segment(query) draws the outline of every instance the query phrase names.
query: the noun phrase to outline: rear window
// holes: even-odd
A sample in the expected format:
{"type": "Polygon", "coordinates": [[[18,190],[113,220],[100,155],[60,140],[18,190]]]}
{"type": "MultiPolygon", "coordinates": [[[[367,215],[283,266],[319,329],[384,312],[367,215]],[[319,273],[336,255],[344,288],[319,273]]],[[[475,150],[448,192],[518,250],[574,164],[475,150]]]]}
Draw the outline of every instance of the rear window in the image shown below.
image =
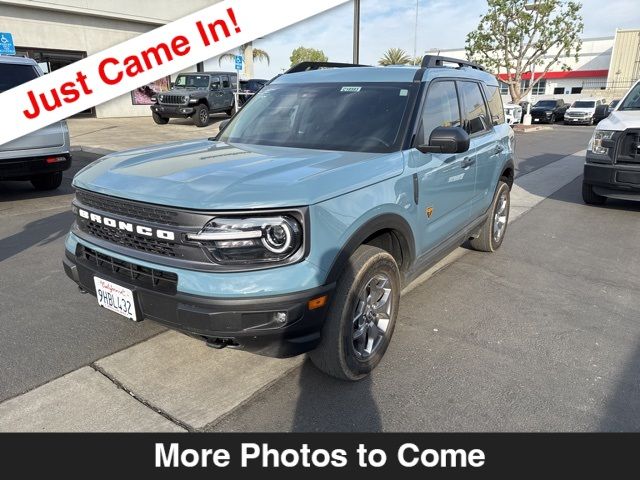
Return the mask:
{"type": "Polygon", "coordinates": [[[25,83],[38,77],[38,71],[31,65],[25,65],[0,63],[0,93],[25,83]]]}
{"type": "Polygon", "coordinates": [[[495,86],[491,86],[485,85],[485,89],[486,93],[492,121],[494,125],[498,125],[505,122],[504,109],[502,99],[500,93],[499,87],[495,86]]]}

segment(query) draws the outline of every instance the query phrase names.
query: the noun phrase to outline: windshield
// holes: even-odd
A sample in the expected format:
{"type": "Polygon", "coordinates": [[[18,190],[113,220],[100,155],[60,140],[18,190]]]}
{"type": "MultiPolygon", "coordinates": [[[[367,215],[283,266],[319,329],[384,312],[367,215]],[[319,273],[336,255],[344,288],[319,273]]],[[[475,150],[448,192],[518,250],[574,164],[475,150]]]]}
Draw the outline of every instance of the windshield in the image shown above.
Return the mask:
{"type": "Polygon", "coordinates": [[[4,63],[0,63],[0,93],[25,83],[38,77],[38,74],[35,68],[31,65],[24,65],[4,63]]]}
{"type": "Polygon", "coordinates": [[[264,88],[235,116],[219,138],[223,142],[329,150],[386,153],[399,150],[402,142],[402,133],[408,120],[406,113],[415,88],[413,84],[395,83],[386,84],[376,83],[322,83],[324,84],[269,85],[264,88]]]}
{"type": "Polygon", "coordinates": [[[209,75],[179,75],[176,80],[174,87],[177,88],[207,88],[209,84],[209,75]]]}
{"type": "Polygon", "coordinates": [[[572,107],[575,108],[594,108],[595,106],[595,102],[593,101],[577,101],[573,103],[572,107]]]}
{"type": "Polygon", "coordinates": [[[617,111],[626,110],[640,110],[640,83],[637,83],[632,89],[618,108],[617,111]]]}
{"type": "Polygon", "coordinates": [[[535,104],[535,107],[549,108],[553,108],[556,107],[556,102],[554,101],[540,101],[535,104]]]}

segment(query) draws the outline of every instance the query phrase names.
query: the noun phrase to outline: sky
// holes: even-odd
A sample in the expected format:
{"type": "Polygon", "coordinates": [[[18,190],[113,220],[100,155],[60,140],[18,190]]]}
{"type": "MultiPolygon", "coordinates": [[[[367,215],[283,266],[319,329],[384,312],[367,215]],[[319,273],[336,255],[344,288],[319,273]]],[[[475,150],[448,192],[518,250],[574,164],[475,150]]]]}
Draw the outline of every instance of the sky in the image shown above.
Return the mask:
{"type": "MultiPolygon", "coordinates": [[[[255,63],[255,78],[271,78],[290,66],[289,58],[293,49],[300,46],[322,49],[331,61],[352,62],[353,5],[351,1],[344,5],[253,42],[256,47],[268,51],[272,63],[255,63]]],[[[361,0],[361,63],[375,64],[388,48],[395,47],[401,48],[411,55],[414,51],[416,0],[361,0]]],[[[418,20],[417,51],[419,55],[431,50],[458,48],[464,47],[466,35],[476,27],[482,14],[488,9],[485,0],[418,0],[418,20]]],[[[640,11],[637,0],[582,0],[582,13],[585,25],[583,38],[613,36],[617,28],[640,28],[640,11]]],[[[233,63],[222,63],[224,68],[233,68],[233,63]]]]}

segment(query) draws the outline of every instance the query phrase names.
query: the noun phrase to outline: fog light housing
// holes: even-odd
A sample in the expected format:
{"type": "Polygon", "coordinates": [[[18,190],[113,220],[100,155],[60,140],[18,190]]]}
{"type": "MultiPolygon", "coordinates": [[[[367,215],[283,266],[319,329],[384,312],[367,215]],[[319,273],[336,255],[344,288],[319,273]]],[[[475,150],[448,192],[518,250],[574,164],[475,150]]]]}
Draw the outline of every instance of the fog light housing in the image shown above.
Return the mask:
{"type": "Polygon", "coordinates": [[[272,316],[274,322],[281,325],[286,323],[288,319],[288,315],[287,312],[274,312],[272,316]]]}

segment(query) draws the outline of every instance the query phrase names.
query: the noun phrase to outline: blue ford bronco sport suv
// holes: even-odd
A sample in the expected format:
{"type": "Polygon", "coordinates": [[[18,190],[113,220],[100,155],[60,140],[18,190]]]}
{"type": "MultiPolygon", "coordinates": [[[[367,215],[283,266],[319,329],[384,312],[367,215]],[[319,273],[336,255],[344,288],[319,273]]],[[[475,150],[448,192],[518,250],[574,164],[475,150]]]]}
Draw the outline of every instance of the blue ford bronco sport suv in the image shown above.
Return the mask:
{"type": "Polygon", "coordinates": [[[397,319],[401,288],[465,241],[477,250],[493,252],[502,244],[508,222],[510,190],[514,175],[514,134],[505,122],[497,80],[474,64],[462,60],[426,56],[421,67],[370,67],[304,63],[266,85],[213,139],[168,144],[108,155],[82,170],[75,178],[76,197],[72,205],[76,220],[66,240],[65,272],[84,290],[97,296],[99,304],[133,320],[151,319],[206,341],[212,348],[233,347],[268,356],[285,357],[308,352],[316,367],[335,377],[352,381],[364,377],[379,363],[390,342],[397,319]]]}

